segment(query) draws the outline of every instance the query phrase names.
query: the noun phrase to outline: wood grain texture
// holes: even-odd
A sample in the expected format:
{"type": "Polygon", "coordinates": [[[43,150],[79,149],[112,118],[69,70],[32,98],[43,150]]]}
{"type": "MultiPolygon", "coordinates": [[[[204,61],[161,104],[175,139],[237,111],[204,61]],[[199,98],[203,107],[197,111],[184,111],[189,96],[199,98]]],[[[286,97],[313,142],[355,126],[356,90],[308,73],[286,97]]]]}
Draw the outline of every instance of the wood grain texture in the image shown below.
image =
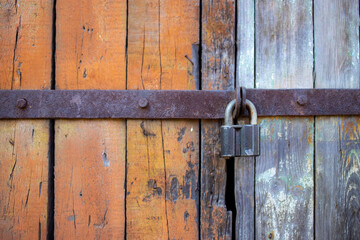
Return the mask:
{"type": "MultiPolygon", "coordinates": [[[[55,124],[55,238],[64,239],[84,238],[95,239],[124,238],[125,234],[125,143],[126,133],[124,120],[90,120],[86,121],[74,120],[57,120],[55,124]]],[[[90,1],[58,1],[56,8],[56,89],[125,89],[126,83],[126,19],[127,5],[126,1],[92,0],[90,1]]],[[[73,102],[79,101],[74,97],[73,102]]]]}
{"type": "Polygon", "coordinates": [[[126,1],[104,0],[82,0],[75,2],[68,0],[57,2],[56,13],[56,89],[115,89],[113,90],[125,89],[126,85],[126,58],[125,54],[126,48],[126,16],[127,6],[126,1]]]}
{"type": "Polygon", "coordinates": [[[358,213],[359,211],[359,198],[360,192],[359,187],[360,183],[359,158],[359,146],[360,120],[358,117],[350,118],[341,117],[337,118],[334,117],[330,118],[317,118],[316,123],[316,215],[316,239],[357,239],[360,235],[359,225],[360,221],[358,213]]]}
{"type": "Polygon", "coordinates": [[[237,86],[243,86],[247,88],[253,88],[255,83],[254,79],[255,75],[255,6],[255,0],[237,0],[237,64],[236,68],[237,76],[237,86]]]}
{"type": "Polygon", "coordinates": [[[52,56],[51,52],[52,32],[52,14],[53,0],[39,1],[32,0],[26,1],[12,1],[0,0],[0,44],[1,48],[0,55],[1,66],[0,71],[0,89],[50,89],[51,67],[51,60],[52,56]]]}
{"type": "Polygon", "coordinates": [[[165,125],[162,121],[147,121],[128,121],[128,159],[127,202],[127,237],[131,239],[145,238],[154,239],[196,239],[198,234],[198,214],[197,210],[198,198],[198,144],[198,121],[168,121],[165,125]]]}
{"type": "Polygon", "coordinates": [[[202,90],[224,90],[234,88],[235,56],[235,1],[233,0],[220,1],[202,0],[202,70],[201,68],[202,76],[202,90]]]}
{"type": "MultiPolygon", "coordinates": [[[[315,229],[316,239],[358,239],[360,235],[360,219],[359,215],[360,201],[359,138],[359,117],[333,117],[329,118],[317,117],[316,122],[316,201],[315,206],[316,218],[315,229]]],[[[315,31],[315,68],[316,78],[315,87],[320,88],[359,88],[359,1],[341,1],[331,0],[333,1],[315,1],[314,9],[315,31]]]]}
{"type": "Polygon", "coordinates": [[[36,239],[40,236],[44,240],[47,234],[47,207],[48,197],[47,193],[48,185],[48,157],[49,125],[49,121],[21,121],[17,121],[1,121],[0,133],[1,139],[0,146],[0,168],[2,173],[0,179],[0,188],[2,192],[0,199],[1,206],[0,235],[0,239],[36,239]]]}
{"type": "Polygon", "coordinates": [[[255,195],[254,197],[255,189],[255,159],[252,157],[242,157],[235,159],[235,188],[236,212],[236,239],[254,239],[255,233],[255,195]]]}
{"type": "MultiPolygon", "coordinates": [[[[198,121],[156,121],[128,120],[127,125],[127,206],[127,238],[132,239],[197,239],[199,230],[198,215],[199,189],[198,185],[199,157],[198,151],[199,139],[199,132],[198,121]]],[[[128,35],[128,74],[127,89],[175,89],[196,89],[197,84],[193,75],[193,65],[186,57],[192,58],[192,45],[199,42],[199,1],[195,0],[184,1],[168,0],[129,0],[128,35]]]]}
{"type": "MultiPolygon", "coordinates": [[[[227,90],[234,88],[235,74],[235,0],[217,1],[202,0],[202,41],[202,90],[227,90]]],[[[232,229],[232,214],[227,212],[225,204],[226,174],[226,161],[220,158],[220,151],[221,143],[219,138],[221,121],[210,121],[202,120],[201,123],[201,182],[201,239],[231,239],[232,229]]]]}
{"type": "Polygon", "coordinates": [[[262,120],[261,125],[262,144],[261,148],[262,152],[256,163],[256,239],[313,239],[313,233],[313,144],[313,121],[310,117],[305,119],[299,118],[268,118],[262,120]]]}
{"type": "Polygon", "coordinates": [[[124,201],[125,163],[124,159],[125,153],[125,130],[123,121],[115,120],[60,120],[56,122],[55,133],[55,141],[56,145],[55,154],[56,163],[55,168],[55,237],[61,239],[74,239],[78,236],[94,239],[107,238],[124,238],[124,201]]]}
{"type": "MultiPolygon", "coordinates": [[[[242,239],[246,240],[255,238],[255,158],[251,157],[249,158],[243,157],[235,159],[235,170],[234,174],[235,178],[235,184],[236,216],[236,239],[242,239]]],[[[248,88],[254,88],[255,64],[255,13],[255,0],[238,0],[237,5],[237,64],[236,68],[237,78],[237,86],[242,86],[248,88]]]]}
{"type": "MultiPolygon", "coordinates": [[[[313,239],[313,152],[314,148],[313,143],[314,132],[313,125],[313,118],[263,118],[261,122],[261,156],[257,158],[255,182],[256,190],[255,194],[256,198],[256,239],[313,239]]],[[[256,5],[256,88],[312,88],[313,50],[312,1],[269,1],[257,0],[256,5]]]]}
{"type": "MultiPolygon", "coordinates": [[[[49,149],[49,121],[38,120],[14,121],[1,120],[0,125],[0,194],[0,239],[45,239],[47,235],[48,173],[49,161],[48,157],[49,149]]],[[[51,76],[52,6],[52,1],[2,1],[0,3],[0,44],[1,48],[0,55],[0,89],[49,89],[51,76]]]]}
{"type": "Polygon", "coordinates": [[[320,0],[315,2],[314,7],[314,17],[315,57],[315,72],[316,76],[315,85],[316,88],[359,88],[359,27],[359,5],[358,1],[352,0],[320,0]]]}
{"type": "Polygon", "coordinates": [[[231,239],[232,235],[232,217],[231,219],[232,213],[228,213],[225,203],[226,183],[226,160],[221,158],[220,157],[221,146],[220,133],[220,127],[222,123],[221,121],[216,121],[202,120],[202,125],[201,134],[202,138],[201,147],[202,151],[201,178],[201,239],[231,239]]]}

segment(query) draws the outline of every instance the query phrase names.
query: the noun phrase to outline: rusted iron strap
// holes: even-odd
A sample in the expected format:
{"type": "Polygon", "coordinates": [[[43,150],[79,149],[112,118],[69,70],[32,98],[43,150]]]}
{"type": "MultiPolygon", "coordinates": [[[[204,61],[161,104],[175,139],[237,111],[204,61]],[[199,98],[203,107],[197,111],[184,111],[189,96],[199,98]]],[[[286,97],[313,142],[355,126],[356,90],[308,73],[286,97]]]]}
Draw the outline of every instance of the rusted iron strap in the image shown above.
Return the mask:
{"type": "MultiPolygon", "coordinates": [[[[66,119],[83,118],[91,119],[100,118],[158,119],[223,119],[226,105],[234,98],[234,91],[179,91],[127,90],[48,90],[0,90],[0,119],[57,119],[62,118],[66,119]]],[[[247,89],[247,98],[255,104],[259,116],[316,116],[321,115],[325,116],[336,115],[360,115],[360,90],[354,89],[293,89],[285,90],[247,89]]]]}

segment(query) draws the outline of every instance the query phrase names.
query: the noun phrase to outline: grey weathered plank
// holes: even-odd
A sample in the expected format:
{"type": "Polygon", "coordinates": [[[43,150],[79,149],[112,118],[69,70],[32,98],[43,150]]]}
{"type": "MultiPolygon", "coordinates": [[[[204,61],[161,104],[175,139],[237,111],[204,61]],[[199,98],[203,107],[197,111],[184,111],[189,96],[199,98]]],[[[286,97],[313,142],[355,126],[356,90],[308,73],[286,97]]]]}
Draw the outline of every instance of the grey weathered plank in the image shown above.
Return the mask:
{"type": "Polygon", "coordinates": [[[261,156],[257,158],[256,169],[256,239],[313,239],[313,147],[312,143],[313,139],[313,121],[310,117],[305,119],[299,118],[267,118],[262,120],[262,137],[261,156]]]}
{"type": "Polygon", "coordinates": [[[244,86],[248,88],[254,88],[254,75],[255,61],[254,57],[255,40],[255,28],[254,24],[255,18],[255,13],[254,8],[255,0],[237,0],[237,58],[237,67],[236,65],[237,73],[237,84],[240,86],[244,86]]]}
{"type": "MultiPolygon", "coordinates": [[[[359,213],[360,203],[360,175],[359,164],[360,144],[359,140],[360,132],[360,117],[349,118],[341,117],[318,117],[316,121],[316,152],[315,157],[316,165],[316,197],[315,210],[316,216],[315,231],[316,239],[360,239],[360,217],[359,213]]],[[[352,0],[320,0],[315,2],[314,8],[315,38],[315,68],[316,78],[315,87],[320,88],[359,88],[359,2],[352,0]]]]}
{"type": "MultiPolygon", "coordinates": [[[[313,239],[313,233],[313,118],[264,118],[261,122],[261,145],[261,156],[257,158],[255,182],[256,190],[256,225],[255,229],[256,239],[313,239]]],[[[312,88],[313,50],[312,1],[308,0],[302,1],[295,1],[257,0],[255,12],[256,48],[256,62],[255,87],[260,88],[312,88]]]]}
{"type": "Polygon", "coordinates": [[[334,117],[328,118],[322,117],[316,119],[316,202],[315,206],[316,220],[315,227],[316,239],[359,239],[360,235],[360,220],[359,216],[360,202],[360,174],[359,167],[360,163],[359,159],[360,151],[360,121],[359,117],[348,118],[342,117],[334,117]]]}
{"type": "Polygon", "coordinates": [[[245,157],[241,158],[235,158],[235,188],[236,210],[236,239],[254,239],[255,233],[255,213],[254,192],[255,184],[254,186],[255,168],[255,159],[252,157],[245,157]]]}
{"type": "MultiPolygon", "coordinates": [[[[234,85],[235,49],[235,0],[216,1],[208,0],[203,0],[202,3],[202,65],[202,89],[207,90],[221,90],[232,89],[234,85]]],[[[231,239],[231,215],[227,211],[225,204],[226,166],[226,161],[220,158],[220,144],[219,133],[221,121],[201,121],[201,207],[201,239],[231,239]]]]}
{"type": "MultiPolygon", "coordinates": [[[[254,239],[255,233],[255,210],[254,195],[255,159],[251,157],[249,158],[239,158],[235,160],[235,188],[236,210],[236,239],[244,239],[242,240],[254,239]]],[[[255,19],[254,12],[254,0],[238,0],[237,5],[237,69],[237,86],[243,86],[249,88],[254,88],[254,59],[255,55],[254,49],[255,45],[254,24],[255,19]]]]}

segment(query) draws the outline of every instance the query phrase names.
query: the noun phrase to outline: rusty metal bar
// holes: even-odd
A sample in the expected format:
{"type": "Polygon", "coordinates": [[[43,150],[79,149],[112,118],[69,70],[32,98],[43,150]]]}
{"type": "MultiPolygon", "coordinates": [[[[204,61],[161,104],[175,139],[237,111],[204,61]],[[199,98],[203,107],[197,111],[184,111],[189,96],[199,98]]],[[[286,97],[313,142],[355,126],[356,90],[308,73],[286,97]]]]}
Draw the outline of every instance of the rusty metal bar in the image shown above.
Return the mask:
{"type": "MultiPolygon", "coordinates": [[[[7,90],[0,90],[0,119],[68,119],[83,118],[87,119],[104,118],[157,119],[220,119],[224,118],[225,107],[234,97],[234,91],[206,91],[126,90],[7,90]]],[[[248,99],[254,103],[258,112],[258,116],[313,116],[360,115],[360,90],[356,89],[266,89],[247,89],[246,94],[248,99]]]]}

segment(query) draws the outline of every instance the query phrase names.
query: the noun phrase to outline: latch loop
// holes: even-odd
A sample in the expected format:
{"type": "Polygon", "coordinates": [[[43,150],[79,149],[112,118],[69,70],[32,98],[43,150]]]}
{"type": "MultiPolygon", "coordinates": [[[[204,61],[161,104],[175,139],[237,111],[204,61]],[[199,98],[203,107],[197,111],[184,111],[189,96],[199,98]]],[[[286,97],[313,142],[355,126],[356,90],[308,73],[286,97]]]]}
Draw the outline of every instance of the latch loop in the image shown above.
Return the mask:
{"type": "MultiPolygon", "coordinates": [[[[235,110],[236,103],[236,99],[233,99],[227,106],[225,112],[225,125],[233,125],[234,123],[233,113],[235,110]]],[[[255,105],[249,100],[246,100],[246,105],[245,105],[249,112],[250,118],[250,124],[252,125],[256,125],[257,123],[257,113],[255,105]]],[[[237,122],[238,120],[238,118],[234,118],[236,119],[237,122]]]]}

